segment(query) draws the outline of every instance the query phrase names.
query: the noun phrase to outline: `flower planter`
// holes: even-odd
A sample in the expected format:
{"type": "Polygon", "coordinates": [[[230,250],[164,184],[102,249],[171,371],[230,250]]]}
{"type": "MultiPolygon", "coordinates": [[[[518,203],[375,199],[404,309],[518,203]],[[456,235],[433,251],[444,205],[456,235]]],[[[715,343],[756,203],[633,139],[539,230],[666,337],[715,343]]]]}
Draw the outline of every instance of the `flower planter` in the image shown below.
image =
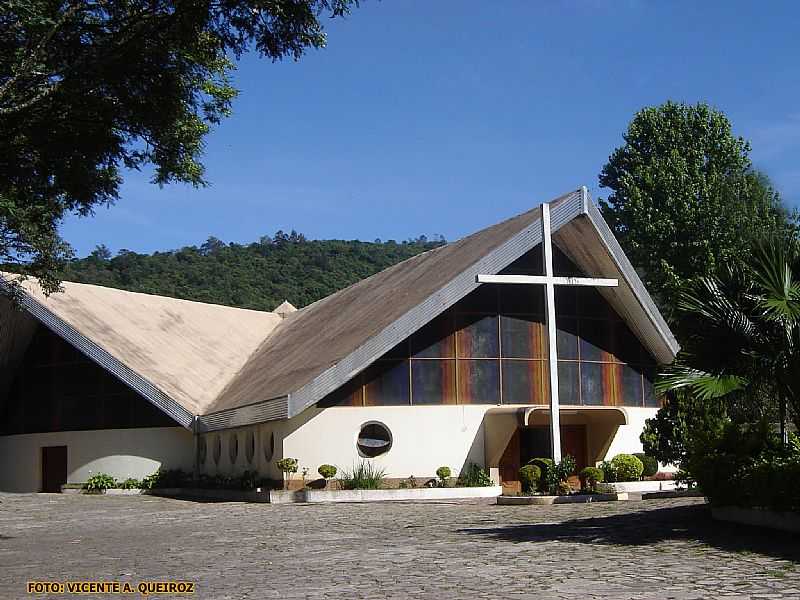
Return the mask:
{"type": "Polygon", "coordinates": [[[620,493],[586,494],[577,494],[561,496],[499,496],[497,499],[497,505],[539,505],[570,504],[585,503],[606,502],[624,500],[628,500],[628,494],[624,492],[620,493]]]}
{"type": "Polygon", "coordinates": [[[310,503],[353,502],[408,501],[429,501],[453,499],[486,498],[498,497],[502,491],[500,486],[482,487],[422,488],[407,488],[368,490],[306,490],[306,501],[310,503]]]}
{"type": "Polygon", "coordinates": [[[616,482],[617,483],[599,483],[598,487],[601,491],[609,493],[630,492],[647,492],[672,491],[676,489],[676,482],[673,480],[648,480],[646,481],[616,482]]]}

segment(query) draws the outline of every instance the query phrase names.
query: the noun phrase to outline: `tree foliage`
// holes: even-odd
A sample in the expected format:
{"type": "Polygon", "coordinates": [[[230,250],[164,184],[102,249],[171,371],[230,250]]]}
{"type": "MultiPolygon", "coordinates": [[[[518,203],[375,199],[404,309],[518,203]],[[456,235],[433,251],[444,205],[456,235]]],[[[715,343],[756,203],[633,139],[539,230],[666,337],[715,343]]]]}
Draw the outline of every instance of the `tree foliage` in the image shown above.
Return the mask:
{"type": "Polygon", "coordinates": [[[57,288],[57,266],[71,255],[68,246],[59,238],[57,226],[66,213],[89,215],[96,206],[114,202],[118,198],[123,170],[152,166],[154,183],[184,182],[197,186],[206,184],[201,159],[204,137],[212,126],[228,115],[236,92],[229,80],[234,61],[251,48],[268,59],[298,58],[309,48],[320,48],[326,43],[320,17],[345,15],[358,0],[226,0],[221,2],[160,0],[95,0],[89,1],[7,0],[0,10],[0,262],[24,265],[28,273],[38,276],[49,291],[57,288]]]}
{"type": "Polygon", "coordinates": [[[372,242],[329,240],[307,240],[301,233],[279,231],[273,236],[264,236],[257,242],[245,245],[226,243],[212,236],[204,244],[148,255],[122,250],[112,259],[107,248],[100,246],[86,258],[70,261],[58,275],[65,280],[212,303],[262,310],[273,310],[278,304],[287,299],[297,307],[302,307],[403,260],[444,244],[442,237],[430,242],[425,236],[405,242],[372,242]]]}
{"type": "Polygon", "coordinates": [[[746,252],[751,241],[767,234],[789,235],[794,232],[796,219],[783,208],[779,197],[764,176],[753,171],[749,157],[750,146],[744,139],[733,135],[730,122],[724,114],[704,104],[690,105],[668,102],[660,106],[647,108],[636,113],[624,136],[625,144],[614,151],[600,174],[600,185],[612,191],[601,204],[603,214],[632,263],[639,269],[647,286],[669,320],[676,320],[675,308],[682,284],[695,276],[708,274],[746,252]]]}

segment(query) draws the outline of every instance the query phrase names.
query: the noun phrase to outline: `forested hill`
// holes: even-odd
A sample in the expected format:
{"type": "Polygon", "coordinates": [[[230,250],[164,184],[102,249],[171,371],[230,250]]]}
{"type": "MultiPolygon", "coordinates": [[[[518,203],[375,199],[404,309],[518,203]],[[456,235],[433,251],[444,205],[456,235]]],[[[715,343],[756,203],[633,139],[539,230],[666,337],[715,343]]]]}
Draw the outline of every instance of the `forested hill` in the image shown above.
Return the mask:
{"type": "Polygon", "coordinates": [[[430,241],[424,237],[404,242],[371,242],[332,240],[309,240],[293,231],[289,235],[280,231],[273,236],[248,245],[226,243],[211,237],[202,245],[146,255],[123,250],[113,258],[107,248],[100,246],[88,257],[72,261],[62,273],[63,280],[108,286],[127,290],[259,310],[272,310],[285,299],[300,308],[396,263],[443,244],[443,240],[430,241]]]}

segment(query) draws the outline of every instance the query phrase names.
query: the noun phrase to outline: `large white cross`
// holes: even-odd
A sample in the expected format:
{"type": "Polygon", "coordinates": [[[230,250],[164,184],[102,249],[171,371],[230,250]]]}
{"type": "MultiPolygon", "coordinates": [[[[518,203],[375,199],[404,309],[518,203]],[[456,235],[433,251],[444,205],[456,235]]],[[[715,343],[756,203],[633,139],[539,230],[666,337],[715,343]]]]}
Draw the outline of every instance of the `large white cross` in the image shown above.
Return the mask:
{"type": "Polygon", "coordinates": [[[495,275],[481,274],[477,275],[477,283],[520,284],[544,284],[546,293],[545,318],[548,334],[548,353],[550,390],[551,456],[556,463],[561,461],[560,425],[558,385],[558,362],[556,338],[556,326],[555,285],[609,287],[618,287],[618,279],[612,279],[554,276],[549,204],[543,203],[541,207],[542,244],[545,275],[541,276],[515,275],[495,275]]]}

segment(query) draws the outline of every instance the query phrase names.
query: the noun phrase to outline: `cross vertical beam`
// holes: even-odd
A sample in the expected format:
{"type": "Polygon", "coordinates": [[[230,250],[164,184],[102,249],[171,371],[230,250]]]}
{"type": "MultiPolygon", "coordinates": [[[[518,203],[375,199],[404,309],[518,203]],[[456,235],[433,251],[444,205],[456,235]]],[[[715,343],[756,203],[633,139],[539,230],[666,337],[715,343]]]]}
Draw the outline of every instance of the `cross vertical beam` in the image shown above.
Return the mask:
{"type": "Polygon", "coordinates": [[[560,414],[558,369],[557,352],[557,332],[556,321],[554,276],[549,203],[542,203],[541,208],[542,242],[545,277],[545,318],[548,335],[549,388],[550,396],[550,426],[551,456],[554,462],[561,462],[560,414]]]}

